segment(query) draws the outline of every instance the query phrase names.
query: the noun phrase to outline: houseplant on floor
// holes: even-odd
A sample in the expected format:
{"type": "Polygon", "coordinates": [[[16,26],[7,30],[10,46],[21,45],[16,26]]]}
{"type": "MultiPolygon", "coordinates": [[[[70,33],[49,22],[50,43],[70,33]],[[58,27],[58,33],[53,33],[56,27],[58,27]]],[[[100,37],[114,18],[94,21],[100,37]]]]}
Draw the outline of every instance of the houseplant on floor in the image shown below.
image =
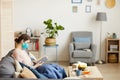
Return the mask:
{"type": "Polygon", "coordinates": [[[45,40],[45,44],[49,46],[52,46],[56,44],[56,36],[58,36],[58,31],[60,30],[64,30],[64,27],[60,25],[56,24],[58,23],[54,23],[53,24],[52,19],[49,19],[43,22],[46,26],[45,31],[46,29],[47,36],[45,40]]]}

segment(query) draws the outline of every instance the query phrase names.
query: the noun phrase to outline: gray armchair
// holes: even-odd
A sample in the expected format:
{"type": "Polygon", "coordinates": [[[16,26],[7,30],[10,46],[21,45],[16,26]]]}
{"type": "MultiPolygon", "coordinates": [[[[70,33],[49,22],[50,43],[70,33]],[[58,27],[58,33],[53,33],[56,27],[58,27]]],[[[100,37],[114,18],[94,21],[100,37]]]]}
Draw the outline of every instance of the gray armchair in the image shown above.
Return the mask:
{"type": "Polygon", "coordinates": [[[92,64],[90,63],[94,64],[95,62],[96,47],[93,43],[92,36],[93,38],[92,33],[93,32],[85,31],[75,31],[77,32],[72,32],[71,34],[72,40],[70,41],[72,41],[69,46],[70,60],[70,64],[75,62],[80,61],[88,63],[92,64]]]}

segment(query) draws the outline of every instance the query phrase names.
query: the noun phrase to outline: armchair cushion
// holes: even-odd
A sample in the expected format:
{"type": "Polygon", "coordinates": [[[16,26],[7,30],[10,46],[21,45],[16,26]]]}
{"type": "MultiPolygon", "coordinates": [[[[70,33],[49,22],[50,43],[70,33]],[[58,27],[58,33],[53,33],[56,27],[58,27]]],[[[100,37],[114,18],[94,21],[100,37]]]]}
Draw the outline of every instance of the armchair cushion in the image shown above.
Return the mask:
{"type": "Polygon", "coordinates": [[[75,50],[73,53],[73,57],[76,58],[81,58],[79,57],[84,58],[89,58],[93,56],[92,53],[92,51],[88,51],[80,50],[75,50]]]}
{"type": "Polygon", "coordinates": [[[91,38],[89,37],[74,37],[73,40],[75,42],[91,42],[91,38]]]}
{"type": "Polygon", "coordinates": [[[90,42],[82,42],[84,43],[80,42],[74,42],[75,50],[88,49],[90,48],[90,42]]]}

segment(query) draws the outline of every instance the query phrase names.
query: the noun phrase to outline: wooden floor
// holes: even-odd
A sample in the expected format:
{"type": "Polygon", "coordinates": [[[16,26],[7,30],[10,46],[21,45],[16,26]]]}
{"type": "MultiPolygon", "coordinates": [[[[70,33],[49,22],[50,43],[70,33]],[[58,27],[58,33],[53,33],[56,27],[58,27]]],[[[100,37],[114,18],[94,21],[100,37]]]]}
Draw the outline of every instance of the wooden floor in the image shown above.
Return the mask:
{"type": "MultiPolygon", "coordinates": [[[[120,63],[110,63],[108,64],[94,64],[97,66],[104,78],[104,80],[120,80],[120,63]]],[[[59,62],[59,65],[63,66],[65,69],[67,73],[68,68],[66,68],[70,65],[69,64],[68,62],[59,62]]]]}

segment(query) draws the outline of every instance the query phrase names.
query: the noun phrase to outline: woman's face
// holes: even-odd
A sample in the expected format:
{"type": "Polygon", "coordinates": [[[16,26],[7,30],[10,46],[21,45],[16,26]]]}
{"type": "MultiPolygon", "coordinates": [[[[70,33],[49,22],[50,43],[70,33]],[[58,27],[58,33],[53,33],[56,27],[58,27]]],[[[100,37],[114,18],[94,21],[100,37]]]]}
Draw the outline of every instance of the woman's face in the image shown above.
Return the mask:
{"type": "Polygon", "coordinates": [[[23,41],[22,44],[22,49],[26,50],[27,49],[28,49],[30,41],[31,40],[25,40],[27,41],[23,41]]]}

